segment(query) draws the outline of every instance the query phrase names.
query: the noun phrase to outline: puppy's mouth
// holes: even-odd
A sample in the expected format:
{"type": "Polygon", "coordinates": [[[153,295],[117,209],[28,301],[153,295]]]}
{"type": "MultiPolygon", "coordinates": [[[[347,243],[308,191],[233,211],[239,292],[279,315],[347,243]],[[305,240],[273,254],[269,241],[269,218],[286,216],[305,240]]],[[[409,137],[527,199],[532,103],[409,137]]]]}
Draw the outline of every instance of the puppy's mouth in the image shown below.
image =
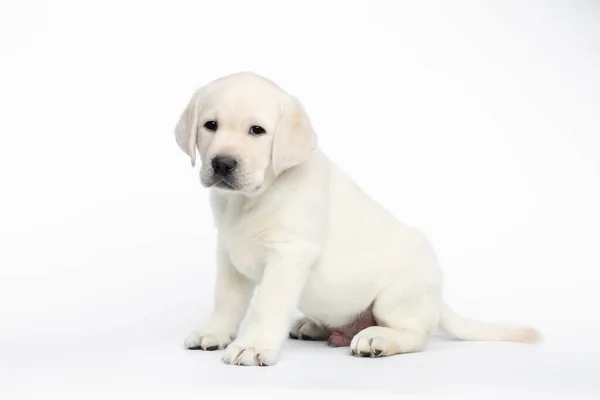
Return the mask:
{"type": "Polygon", "coordinates": [[[202,173],[201,176],[201,182],[204,187],[209,188],[213,188],[227,192],[233,192],[242,193],[248,195],[254,195],[259,194],[262,190],[263,185],[261,184],[251,186],[243,183],[243,179],[236,175],[228,176],[222,176],[218,174],[210,173],[206,174],[202,173]]]}
{"type": "Polygon", "coordinates": [[[231,190],[234,191],[238,189],[233,185],[233,184],[222,178],[220,179],[219,179],[212,185],[214,186],[221,189],[231,190]]]}
{"type": "Polygon", "coordinates": [[[209,179],[207,187],[212,187],[228,191],[240,191],[242,188],[236,176],[222,176],[218,174],[212,174],[209,179]]]}

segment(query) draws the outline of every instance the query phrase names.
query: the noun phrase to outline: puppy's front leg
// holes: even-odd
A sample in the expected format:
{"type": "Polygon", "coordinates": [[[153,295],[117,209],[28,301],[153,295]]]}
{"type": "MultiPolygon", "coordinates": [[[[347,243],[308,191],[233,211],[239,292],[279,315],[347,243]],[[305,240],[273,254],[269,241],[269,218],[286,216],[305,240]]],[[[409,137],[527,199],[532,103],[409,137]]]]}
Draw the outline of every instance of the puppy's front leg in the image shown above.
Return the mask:
{"type": "Polygon", "coordinates": [[[275,364],[278,359],[281,347],[288,336],[288,331],[294,311],[297,305],[316,252],[313,246],[294,246],[294,250],[280,252],[269,259],[265,268],[260,285],[251,309],[250,322],[246,332],[226,349],[223,360],[226,364],[263,366],[275,364]]]}
{"type": "Polygon", "coordinates": [[[245,277],[232,265],[226,252],[219,248],[217,252],[217,276],[214,305],[210,318],[203,328],[189,334],[185,341],[184,346],[189,349],[212,350],[222,349],[228,346],[237,335],[240,324],[246,313],[255,287],[254,283],[245,277]]]}

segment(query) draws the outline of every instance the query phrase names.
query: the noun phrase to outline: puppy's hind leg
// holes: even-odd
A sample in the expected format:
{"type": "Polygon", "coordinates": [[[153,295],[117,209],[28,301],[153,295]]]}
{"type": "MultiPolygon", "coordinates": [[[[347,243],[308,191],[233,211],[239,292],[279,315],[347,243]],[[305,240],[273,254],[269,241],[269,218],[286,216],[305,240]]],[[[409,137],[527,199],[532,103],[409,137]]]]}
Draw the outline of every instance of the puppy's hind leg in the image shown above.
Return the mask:
{"type": "Polygon", "coordinates": [[[354,336],[350,345],[350,351],[352,355],[366,357],[380,357],[422,351],[426,348],[429,337],[437,322],[441,303],[436,290],[428,291],[406,297],[399,296],[392,288],[381,293],[376,300],[373,309],[378,326],[371,326],[361,331],[354,336]]]}
{"type": "Polygon", "coordinates": [[[328,329],[319,325],[313,321],[308,318],[301,318],[294,322],[291,328],[289,333],[289,337],[293,339],[303,340],[318,341],[324,341],[328,339],[331,333],[328,329]]]}

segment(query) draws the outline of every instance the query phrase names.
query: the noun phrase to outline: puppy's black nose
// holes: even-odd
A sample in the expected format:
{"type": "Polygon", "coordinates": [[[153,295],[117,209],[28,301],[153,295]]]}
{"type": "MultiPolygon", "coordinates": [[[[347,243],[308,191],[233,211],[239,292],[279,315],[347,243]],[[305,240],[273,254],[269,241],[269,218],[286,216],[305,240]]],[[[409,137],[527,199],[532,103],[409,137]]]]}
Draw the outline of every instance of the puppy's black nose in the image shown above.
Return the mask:
{"type": "Polygon", "coordinates": [[[233,157],[227,156],[216,156],[211,161],[214,173],[223,177],[229,175],[235,169],[237,165],[237,161],[233,157]]]}

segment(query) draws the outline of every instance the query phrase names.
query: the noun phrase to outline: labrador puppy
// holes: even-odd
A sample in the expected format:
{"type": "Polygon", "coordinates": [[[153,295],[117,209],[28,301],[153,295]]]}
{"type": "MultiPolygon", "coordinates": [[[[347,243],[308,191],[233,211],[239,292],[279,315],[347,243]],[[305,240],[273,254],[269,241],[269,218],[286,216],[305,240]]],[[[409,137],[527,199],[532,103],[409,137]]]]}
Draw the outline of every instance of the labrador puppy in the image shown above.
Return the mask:
{"type": "Polygon", "coordinates": [[[492,324],[467,319],[453,312],[442,300],[442,275],[434,251],[422,233],[401,223],[365,193],[318,148],[316,136],[306,112],[298,100],[271,81],[254,73],[244,72],[219,78],[196,91],[175,128],[176,143],[190,158],[194,167],[197,152],[201,158],[200,181],[210,192],[211,205],[218,234],[216,283],[213,311],[204,326],[185,339],[185,348],[207,350],[225,349],[223,363],[239,365],[271,365],[277,362],[286,337],[328,341],[331,346],[349,346],[350,354],[357,356],[382,357],[425,350],[431,332],[437,327],[454,336],[466,340],[537,342],[541,334],[529,327],[492,324]],[[240,324],[249,309],[249,325],[243,334],[237,335],[240,324]],[[305,317],[291,321],[297,308],[305,317]],[[256,285],[258,290],[250,307],[256,285]]]}

